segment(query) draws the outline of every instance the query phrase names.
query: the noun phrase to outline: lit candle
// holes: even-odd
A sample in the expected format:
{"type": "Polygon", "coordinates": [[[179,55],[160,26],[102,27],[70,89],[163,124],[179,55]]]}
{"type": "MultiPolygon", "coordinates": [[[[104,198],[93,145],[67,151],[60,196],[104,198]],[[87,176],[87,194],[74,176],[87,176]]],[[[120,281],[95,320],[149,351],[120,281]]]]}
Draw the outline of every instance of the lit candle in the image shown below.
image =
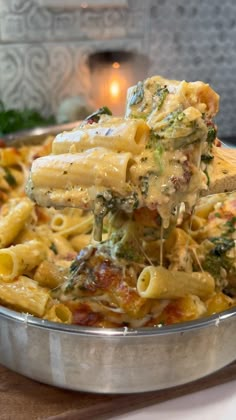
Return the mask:
{"type": "Polygon", "coordinates": [[[117,80],[115,80],[111,82],[109,89],[110,94],[113,99],[115,99],[119,98],[120,92],[120,88],[119,81],[117,80]]]}
{"type": "Polygon", "coordinates": [[[141,61],[135,58],[136,56],[129,53],[117,51],[119,52],[106,52],[96,53],[90,56],[91,82],[91,93],[92,99],[97,108],[100,107],[105,106],[109,107],[114,115],[119,116],[124,115],[125,110],[127,90],[129,86],[133,85],[144,78],[143,71],[143,58],[141,64],[141,61]]]}

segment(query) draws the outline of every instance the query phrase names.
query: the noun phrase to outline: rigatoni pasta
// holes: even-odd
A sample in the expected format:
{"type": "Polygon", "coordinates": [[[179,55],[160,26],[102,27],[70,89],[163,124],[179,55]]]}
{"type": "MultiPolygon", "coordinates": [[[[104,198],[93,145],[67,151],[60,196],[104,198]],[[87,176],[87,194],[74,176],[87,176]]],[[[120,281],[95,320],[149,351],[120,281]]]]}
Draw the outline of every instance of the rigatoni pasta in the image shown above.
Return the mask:
{"type": "Polygon", "coordinates": [[[36,240],[32,240],[21,244],[13,245],[9,247],[4,249],[0,249],[0,280],[8,282],[13,280],[20,275],[24,273],[30,272],[42,262],[46,258],[47,254],[47,250],[45,246],[42,242],[36,240]]]}
{"type": "Polygon", "coordinates": [[[89,214],[88,216],[78,216],[67,214],[61,212],[57,212],[52,218],[50,224],[51,230],[60,233],[60,235],[66,236],[77,235],[81,233],[91,232],[91,231],[93,224],[93,216],[89,214]]]}
{"type": "Polygon", "coordinates": [[[138,120],[125,120],[122,118],[112,118],[103,121],[99,124],[89,124],[69,132],[65,132],[58,134],[53,142],[52,151],[54,154],[75,153],[79,153],[89,149],[98,147],[120,152],[130,152],[135,154],[144,148],[149,134],[149,128],[142,119],[138,120]]]}
{"type": "Polygon", "coordinates": [[[132,155],[129,153],[122,153],[118,154],[103,148],[97,148],[86,151],[81,154],[70,154],[50,155],[41,159],[34,160],[33,169],[31,173],[32,181],[36,188],[61,188],[63,183],[63,189],[75,187],[81,187],[103,186],[108,187],[116,191],[120,191],[124,188],[127,181],[127,169],[132,155]]]}
{"type": "Polygon", "coordinates": [[[209,161],[213,159],[216,130],[213,119],[218,107],[218,96],[209,86],[199,82],[193,83],[169,81],[157,76],[138,83],[128,94],[126,118],[91,115],[75,131],[59,134],[55,139],[49,138],[43,145],[5,148],[0,154],[2,165],[0,169],[0,302],[5,306],[34,315],[51,322],[102,327],[159,327],[178,322],[191,321],[236,306],[236,193],[214,195],[199,200],[199,195],[207,186],[209,161]],[[26,179],[28,193],[36,202],[25,196],[26,179]]]}
{"type": "Polygon", "coordinates": [[[27,197],[24,197],[20,200],[15,200],[9,201],[9,209],[6,214],[2,215],[0,219],[0,248],[3,248],[11,244],[12,242],[23,228],[28,219],[32,216],[32,212],[34,205],[27,197]]]}
{"type": "Polygon", "coordinates": [[[171,271],[161,267],[148,266],[143,269],[138,278],[137,283],[137,288],[139,295],[145,298],[174,299],[180,298],[189,295],[194,295],[205,299],[213,295],[215,288],[215,282],[213,277],[209,273],[205,272],[202,273],[198,272],[189,273],[178,271],[171,271]]]}
{"type": "Polygon", "coordinates": [[[85,210],[93,208],[96,193],[103,191],[108,188],[115,193],[121,194],[125,191],[129,190],[128,181],[128,169],[133,157],[130,153],[116,153],[107,149],[98,147],[84,151],[83,153],[51,155],[34,161],[28,186],[28,192],[29,196],[37,196],[37,200],[48,205],[53,204],[57,207],[65,205],[66,195],[69,199],[67,206],[78,207],[85,210]],[[59,197],[61,204],[57,201],[55,197],[59,197]]]}
{"type": "Polygon", "coordinates": [[[32,314],[41,318],[44,314],[50,297],[48,289],[42,288],[34,281],[28,277],[24,276],[20,276],[12,283],[8,283],[0,281],[0,302],[8,305],[24,312],[32,314]]]}
{"type": "Polygon", "coordinates": [[[64,305],[59,303],[52,306],[46,313],[44,317],[46,319],[49,321],[58,322],[60,323],[71,324],[72,320],[72,313],[67,306],[64,305]]]}

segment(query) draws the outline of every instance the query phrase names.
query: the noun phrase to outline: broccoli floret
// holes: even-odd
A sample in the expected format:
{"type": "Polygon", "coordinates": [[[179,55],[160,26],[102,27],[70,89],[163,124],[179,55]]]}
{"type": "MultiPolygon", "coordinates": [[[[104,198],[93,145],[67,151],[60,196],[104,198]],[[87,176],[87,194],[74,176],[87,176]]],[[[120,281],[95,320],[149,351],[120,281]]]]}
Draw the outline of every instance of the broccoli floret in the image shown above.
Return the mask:
{"type": "Polygon", "coordinates": [[[209,239],[215,246],[206,256],[202,264],[203,269],[208,272],[214,277],[216,281],[221,282],[222,273],[222,269],[225,269],[227,273],[232,269],[233,263],[233,259],[228,257],[225,253],[233,247],[234,247],[234,240],[224,237],[217,237],[209,239]]]}
{"type": "Polygon", "coordinates": [[[134,222],[128,221],[124,227],[124,229],[120,229],[112,233],[109,243],[109,247],[113,256],[113,257],[126,260],[140,263],[144,263],[144,254],[140,251],[141,247],[138,237],[135,232],[137,227],[134,222]]]}
{"type": "Polygon", "coordinates": [[[211,254],[219,257],[223,255],[227,251],[234,247],[234,240],[226,237],[214,237],[216,238],[212,238],[209,240],[215,244],[215,247],[211,250],[211,254]]]}
{"type": "Polygon", "coordinates": [[[209,253],[202,264],[203,269],[211,274],[216,280],[221,278],[221,269],[224,268],[227,272],[231,267],[232,263],[231,259],[225,256],[214,255],[214,254],[209,253]]]}
{"type": "Polygon", "coordinates": [[[126,243],[122,244],[122,242],[119,242],[115,248],[116,257],[122,259],[128,260],[136,262],[142,262],[143,258],[142,257],[135,247],[132,246],[134,245],[130,243],[126,243]]]}

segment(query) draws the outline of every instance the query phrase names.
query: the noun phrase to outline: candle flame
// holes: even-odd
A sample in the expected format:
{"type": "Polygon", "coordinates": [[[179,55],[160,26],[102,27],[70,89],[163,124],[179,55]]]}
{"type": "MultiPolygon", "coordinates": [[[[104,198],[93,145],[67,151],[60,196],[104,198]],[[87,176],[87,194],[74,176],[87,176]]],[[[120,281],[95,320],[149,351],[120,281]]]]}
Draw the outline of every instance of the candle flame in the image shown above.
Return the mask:
{"type": "Polygon", "coordinates": [[[114,99],[119,97],[120,93],[120,85],[118,81],[114,80],[113,80],[110,85],[109,89],[111,97],[115,98],[114,99]]]}

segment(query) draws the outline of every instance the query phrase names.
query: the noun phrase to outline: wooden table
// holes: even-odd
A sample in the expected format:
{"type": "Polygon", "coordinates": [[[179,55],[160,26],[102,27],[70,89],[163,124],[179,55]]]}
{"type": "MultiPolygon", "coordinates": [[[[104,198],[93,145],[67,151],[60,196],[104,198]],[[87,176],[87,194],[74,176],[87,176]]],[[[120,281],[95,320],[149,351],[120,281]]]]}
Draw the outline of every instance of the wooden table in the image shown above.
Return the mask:
{"type": "Polygon", "coordinates": [[[186,385],[180,386],[170,389],[139,394],[119,395],[102,395],[87,393],[69,391],[45,385],[26,378],[9,370],[0,365],[0,420],[90,420],[101,420],[110,419],[112,416],[122,414],[174,398],[201,390],[236,379],[236,360],[234,363],[212,375],[186,385]]]}

